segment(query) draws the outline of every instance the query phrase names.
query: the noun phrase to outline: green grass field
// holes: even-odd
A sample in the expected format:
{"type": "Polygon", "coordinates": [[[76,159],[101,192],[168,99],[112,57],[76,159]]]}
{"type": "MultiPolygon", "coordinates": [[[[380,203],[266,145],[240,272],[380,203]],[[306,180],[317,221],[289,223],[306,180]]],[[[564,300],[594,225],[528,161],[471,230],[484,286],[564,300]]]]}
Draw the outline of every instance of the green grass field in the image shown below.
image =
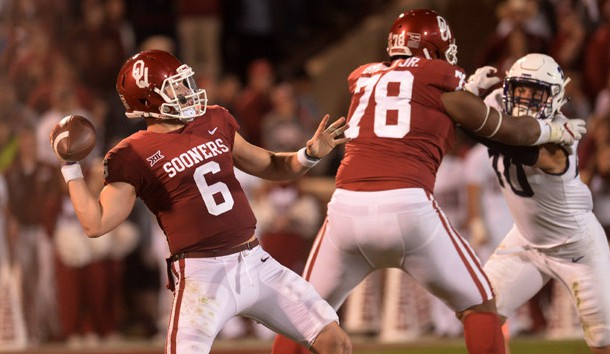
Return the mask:
{"type": "MultiPolygon", "coordinates": [[[[353,354],[468,354],[461,338],[443,338],[425,337],[412,342],[391,344],[378,342],[375,338],[355,337],[352,340],[354,349],[353,354]]],[[[0,352],[7,354],[159,354],[163,353],[163,346],[149,341],[124,342],[119,346],[79,349],[68,348],[62,343],[56,343],[41,347],[31,348],[25,351],[15,351],[5,352],[0,346],[0,352]]],[[[513,339],[510,343],[511,354],[591,354],[583,340],[551,340],[538,337],[519,337],[513,339]]],[[[270,354],[272,341],[268,340],[263,341],[256,339],[230,340],[218,340],[210,354],[270,354]]]]}
{"type": "MultiPolygon", "coordinates": [[[[520,338],[511,341],[510,346],[511,354],[586,354],[590,352],[583,340],[565,340],[559,341],[534,338],[520,338]]],[[[397,345],[389,349],[379,350],[372,349],[358,350],[354,351],[354,354],[468,354],[463,343],[451,340],[453,341],[443,341],[435,343],[428,343],[397,345]]]]}

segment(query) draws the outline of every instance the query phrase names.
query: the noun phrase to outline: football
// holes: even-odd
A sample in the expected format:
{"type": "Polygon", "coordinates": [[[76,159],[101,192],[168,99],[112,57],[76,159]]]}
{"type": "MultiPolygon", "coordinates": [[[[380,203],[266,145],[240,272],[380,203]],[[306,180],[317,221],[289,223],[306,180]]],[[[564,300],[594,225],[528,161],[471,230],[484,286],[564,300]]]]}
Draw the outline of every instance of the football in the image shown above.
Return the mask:
{"type": "Polygon", "coordinates": [[[53,128],[50,138],[52,146],[57,155],[66,161],[79,161],[85,158],[93,149],[96,143],[96,132],[92,123],[86,118],[80,115],[70,115],[61,119],[53,128]]]}

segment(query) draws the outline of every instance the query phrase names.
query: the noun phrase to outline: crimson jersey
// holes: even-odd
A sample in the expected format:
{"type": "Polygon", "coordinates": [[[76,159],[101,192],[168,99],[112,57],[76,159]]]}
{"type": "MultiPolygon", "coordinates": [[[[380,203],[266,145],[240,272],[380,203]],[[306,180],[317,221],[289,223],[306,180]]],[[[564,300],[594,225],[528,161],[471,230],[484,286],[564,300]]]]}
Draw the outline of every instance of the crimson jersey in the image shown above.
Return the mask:
{"type": "Polygon", "coordinates": [[[357,191],[374,191],[404,188],[422,188],[431,193],[434,187],[436,172],[445,153],[455,142],[455,124],[445,111],[440,99],[441,93],[461,90],[466,76],[462,68],[450,64],[442,60],[430,60],[418,57],[405,58],[391,62],[373,63],[362,66],[353,71],[348,78],[349,89],[352,97],[348,118],[350,127],[345,133],[346,137],[354,139],[347,143],[344,157],[338,171],[336,178],[338,188],[357,191]]]}
{"type": "Polygon", "coordinates": [[[171,253],[229,248],[247,241],[254,233],[256,220],[244,192],[235,176],[232,155],[235,133],[239,127],[234,117],[224,108],[217,106],[209,106],[204,116],[197,118],[180,129],[170,133],[157,133],[149,131],[140,131],[123,140],[105,156],[105,183],[125,182],[134,186],[137,194],[154,214],[167,237],[171,253]]]}

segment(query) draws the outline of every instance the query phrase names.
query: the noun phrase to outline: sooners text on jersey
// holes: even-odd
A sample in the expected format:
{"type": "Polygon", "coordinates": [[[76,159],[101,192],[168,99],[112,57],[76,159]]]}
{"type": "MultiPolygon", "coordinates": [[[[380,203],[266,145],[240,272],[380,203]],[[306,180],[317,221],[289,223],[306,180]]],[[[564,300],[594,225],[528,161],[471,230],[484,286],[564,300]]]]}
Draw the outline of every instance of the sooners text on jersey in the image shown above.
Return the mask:
{"type": "Polygon", "coordinates": [[[172,254],[189,251],[228,248],[247,241],[254,233],[256,221],[247,199],[234,173],[232,154],[235,133],[238,127],[234,117],[225,109],[218,106],[210,106],[204,116],[198,118],[176,131],[169,133],[158,133],[147,131],[140,131],[123,140],[107,154],[105,159],[106,183],[125,182],[134,186],[137,194],[154,214],[167,237],[172,254]]]}

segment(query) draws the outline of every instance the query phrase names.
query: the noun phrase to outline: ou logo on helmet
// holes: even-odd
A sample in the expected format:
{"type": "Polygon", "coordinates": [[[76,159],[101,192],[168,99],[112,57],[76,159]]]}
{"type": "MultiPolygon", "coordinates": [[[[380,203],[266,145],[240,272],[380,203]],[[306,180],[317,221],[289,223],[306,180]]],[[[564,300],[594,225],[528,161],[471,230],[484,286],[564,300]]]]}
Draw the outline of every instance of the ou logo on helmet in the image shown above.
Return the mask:
{"type": "Polygon", "coordinates": [[[140,88],[146,88],[149,86],[148,75],[148,69],[145,65],[143,60],[139,60],[134,63],[132,70],[132,76],[136,82],[136,85],[140,88]]]}
{"type": "Polygon", "coordinates": [[[451,34],[450,29],[446,21],[443,17],[439,16],[437,16],[437,22],[439,29],[441,38],[443,41],[447,41],[451,39],[452,35],[451,34]]]}

